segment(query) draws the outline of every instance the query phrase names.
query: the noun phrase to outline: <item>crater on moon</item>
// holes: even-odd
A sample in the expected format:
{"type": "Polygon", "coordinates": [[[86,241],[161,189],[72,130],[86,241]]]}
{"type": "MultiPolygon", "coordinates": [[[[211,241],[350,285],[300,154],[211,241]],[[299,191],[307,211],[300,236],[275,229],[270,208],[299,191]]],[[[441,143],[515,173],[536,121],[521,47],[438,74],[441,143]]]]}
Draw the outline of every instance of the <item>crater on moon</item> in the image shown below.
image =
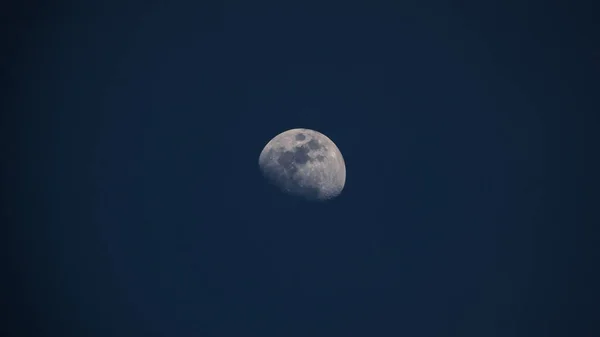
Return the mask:
{"type": "Polygon", "coordinates": [[[286,151],[282,153],[279,157],[277,161],[285,170],[293,173],[297,172],[298,166],[306,164],[308,161],[313,160],[308,156],[309,150],[304,146],[295,148],[293,151],[286,151]]]}

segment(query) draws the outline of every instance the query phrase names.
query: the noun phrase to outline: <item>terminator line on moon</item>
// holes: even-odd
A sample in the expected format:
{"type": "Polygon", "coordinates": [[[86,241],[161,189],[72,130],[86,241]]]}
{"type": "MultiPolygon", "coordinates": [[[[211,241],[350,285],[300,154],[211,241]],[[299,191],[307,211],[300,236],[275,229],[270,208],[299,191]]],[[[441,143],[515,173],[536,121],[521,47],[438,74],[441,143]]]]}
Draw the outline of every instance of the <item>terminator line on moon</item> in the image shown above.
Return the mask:
{"type": "Polygon", "coordinates": [[[259,157],[259,166],[264,176],[272,183],[288,194],[301,197],[310,200],[324,200],[331,199],[339,195],[344,188],[346,176],[345,162],[339,149],[328,137],[314,130],[298,128],[289,130],[279,134],[266,144],[259,157]]]}

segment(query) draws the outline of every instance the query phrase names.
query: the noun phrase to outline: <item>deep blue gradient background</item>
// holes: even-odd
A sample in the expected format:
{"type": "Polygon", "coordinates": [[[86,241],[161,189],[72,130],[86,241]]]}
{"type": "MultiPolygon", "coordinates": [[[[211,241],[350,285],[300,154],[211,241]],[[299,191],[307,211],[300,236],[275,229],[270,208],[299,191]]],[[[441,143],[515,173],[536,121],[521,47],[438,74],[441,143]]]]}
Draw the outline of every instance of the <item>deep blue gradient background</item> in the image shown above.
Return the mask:
{"type": "Polygon", "coordinates": [[[8,84],[2,120],[3,166],[3,215],[7,236],[7,334],[46,336],[463,336],[593,336],[600,313],[596,299],[598,254],[593,237],[594,155],[600,49],[594,33],[592,8],[503,1],[469,4],[428,1],[322,4],[248,2],[201,4],[192,1],[150,2],[124,0],[46,5],[25,3],[5,10],[8,53],[3,56],[3,75],[8,84]],[[264,183],[256,164],[262,147],[277,133],[298,126],[323,132],[337,143],[347,162],[347,186],[339,198],[321,205],[288,198],[264,183]]]}

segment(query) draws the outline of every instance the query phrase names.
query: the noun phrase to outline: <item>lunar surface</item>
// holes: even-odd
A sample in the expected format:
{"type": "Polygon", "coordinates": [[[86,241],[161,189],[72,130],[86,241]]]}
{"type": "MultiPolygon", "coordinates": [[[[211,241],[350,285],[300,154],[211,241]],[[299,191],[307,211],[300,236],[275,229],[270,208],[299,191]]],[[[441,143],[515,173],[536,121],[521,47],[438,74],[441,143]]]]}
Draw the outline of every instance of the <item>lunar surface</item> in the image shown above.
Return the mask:
{"type": "Polygon", "coordinates": [[[345,162],[339,149],[328,137],[316,131],[308,129],[291,129],[278,135],[266,144],[259,157],[259,166],[263,174],[268,180],[286,193],[310,200],[325,200],[333,198],[339,195],[344,187],[346,176],[345,162]]]}

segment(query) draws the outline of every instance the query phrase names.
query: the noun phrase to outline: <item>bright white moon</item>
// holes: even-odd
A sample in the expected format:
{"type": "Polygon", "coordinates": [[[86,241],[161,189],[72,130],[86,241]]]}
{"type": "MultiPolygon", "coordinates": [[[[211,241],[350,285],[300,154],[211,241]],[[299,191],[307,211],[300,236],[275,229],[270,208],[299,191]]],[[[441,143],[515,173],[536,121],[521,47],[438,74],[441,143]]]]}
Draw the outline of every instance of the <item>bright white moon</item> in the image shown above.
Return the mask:
{"type": "Polygon", "coordinates": [[[308,129],[291,129],[276,136],[265,146],[259,157],[259,166],[264,176],[271,182],[288,194],[299,196],[311,200],[326,200],[338,196],[344,188],[346,176],[345,162],[339,149],[328,137],[316,131],[308,129]]]}

